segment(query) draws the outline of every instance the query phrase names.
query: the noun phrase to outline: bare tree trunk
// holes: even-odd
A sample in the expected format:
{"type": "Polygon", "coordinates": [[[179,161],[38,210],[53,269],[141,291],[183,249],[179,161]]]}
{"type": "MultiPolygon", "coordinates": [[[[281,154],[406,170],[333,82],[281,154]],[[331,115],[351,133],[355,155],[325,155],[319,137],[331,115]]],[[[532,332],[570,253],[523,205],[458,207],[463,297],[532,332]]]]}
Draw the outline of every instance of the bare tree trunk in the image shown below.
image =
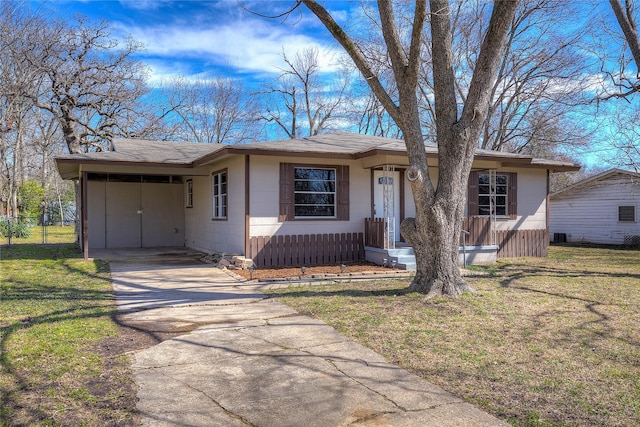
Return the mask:
{"type": "Polygon", "coordinates": [[[401,225],[401,230],[416,252],[417,274],[411,286],[412,290],[424,293],[429,297],[444,294],[456,297],[470,288],[462,278],[457,264],[459,243],[465,204],[468,179],[475,151],[487,110],[492,86],[495,79],[506,41],[508,29],[515,14],[517,2],[496,2],[478,58],[463,110],[459,117],[455,89],[455,78],[453,66],[452,35],[448,0],[430,0],[435,105],[438,152],[438,182],[436,190],[423,197],[419,164],[414,163],[410,153],[411,168],[418,168],[418,178],[411,183],[416,205],[416,219],[401,225]]]}
{"type": "Polygon", "coordinates": [[[347,52],[363,75],[373,92],[403,132],[410,166],[407,172],[416,206],[416,218],[403,221],[401,231],[416,253],[417,270],[411,289],[431,296],[442,295],[458,296],[470,288],[463,280],[457,264],[459,241],[466,197],[467,184],[473,158],[487,110],[490,94],[504,49],[508,30],[515,15],[517,1],[495,1],[490,22],[481,47],[462,112],[459,115],[453,64],[451,17],[447,0],[431,0],[430,5],[435,105],[438,152],[438,181],[436,185],[430,179],[421,127],[417,96],[423,32],[427,14],[425,0],[416,1],[409,47],[402,44],[396,24],[392,2],[388,0],[378,0],[380,23],[398,94],[396,103],[382,84],[367,58],[324,8],[313,0],[301,0],[315,14],[347,52]]]}
{"type": "Polygon", "coordinates": [[[625,9],[619,0],[609,0],[612,8],[633,56],[636,65],[640,70],[640,39],[638,35],[638,31],[633,14],[633,5],[630,0],[625,0],[625,9]]]}

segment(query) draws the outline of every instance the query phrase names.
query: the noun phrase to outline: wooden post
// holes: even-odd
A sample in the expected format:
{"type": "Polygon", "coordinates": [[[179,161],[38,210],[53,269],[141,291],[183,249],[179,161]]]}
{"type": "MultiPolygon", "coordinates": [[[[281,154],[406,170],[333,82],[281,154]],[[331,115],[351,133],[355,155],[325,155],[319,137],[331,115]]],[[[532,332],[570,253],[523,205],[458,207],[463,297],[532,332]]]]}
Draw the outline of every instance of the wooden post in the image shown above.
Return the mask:
{"type": "Polygon", "coordinates": [[[85,170],[82,173],[80,185],[81,197],[81,237],[83,256],[86,261],[89,257],[89,247],[88,224],[88,174],[85,170]]]}

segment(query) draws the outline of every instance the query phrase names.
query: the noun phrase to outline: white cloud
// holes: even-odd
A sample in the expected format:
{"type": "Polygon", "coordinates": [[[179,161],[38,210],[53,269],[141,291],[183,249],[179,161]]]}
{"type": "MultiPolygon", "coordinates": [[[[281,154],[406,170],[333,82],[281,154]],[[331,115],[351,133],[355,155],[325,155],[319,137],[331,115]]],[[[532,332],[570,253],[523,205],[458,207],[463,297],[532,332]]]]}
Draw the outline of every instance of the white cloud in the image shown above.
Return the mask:
{"type": "MultiPolygon", "coordinates": [[[[306,48],[317,47],[324,53],[328,48],[320,41],[306,34],[294,33],[294,28],[288,26],[270,25],[254,20],[242,20],[211,27],[191,27],[173,25],[140,26],[119,28],[144,45],[147,55],[171,58],[175,60],[186,60],[194,58],[219,65],[231,66],[245,71],[274,73],[278,72],[277,67],[282,65],[282,49],[291,54],[306,48]]],[[[330,52],[320,57],[322,67],[331,67],[335,56],[330,52]]]]}

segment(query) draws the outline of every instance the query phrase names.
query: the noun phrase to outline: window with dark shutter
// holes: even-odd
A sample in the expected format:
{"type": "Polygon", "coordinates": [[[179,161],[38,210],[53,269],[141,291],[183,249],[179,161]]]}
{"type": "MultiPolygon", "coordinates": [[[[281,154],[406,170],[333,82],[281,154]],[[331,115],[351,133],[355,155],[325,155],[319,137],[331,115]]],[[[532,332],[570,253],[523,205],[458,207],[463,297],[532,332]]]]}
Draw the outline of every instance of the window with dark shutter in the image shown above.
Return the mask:
{"type": "Polygon", "coordinates": [[[296,165],[288,163],[280,163],[280,178],[279,221],[289,221],[297,219],[326,219],[349,220],[349,187],[348,166],[324,166],[296,165]]]}
{"type": "Polygon", "coordinates": [[[618,221],[623,222],[635,222],[635,206],[619,206],[618,209],[618,221]]]}
{"type": "Polygon", "coordinates": [[[468,216],[488,216],[494,214],[499,217],[503,217],[507,216],[514,220],[517,216],[517,173],[496,173],[495,175],[485,172],[474,171],[470,173],[468,187],[468,216]]]}

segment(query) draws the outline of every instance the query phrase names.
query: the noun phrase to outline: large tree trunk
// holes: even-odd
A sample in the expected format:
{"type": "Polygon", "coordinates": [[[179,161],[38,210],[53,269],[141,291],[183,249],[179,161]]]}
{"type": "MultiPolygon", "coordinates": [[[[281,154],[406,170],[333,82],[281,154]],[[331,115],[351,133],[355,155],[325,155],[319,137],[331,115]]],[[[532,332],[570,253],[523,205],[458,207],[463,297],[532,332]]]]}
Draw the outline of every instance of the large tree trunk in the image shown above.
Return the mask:
{"type": "Polygon", "coordinates": [[[478,59],[465,104],[461,114],[459,114],[455,88],[455,76],[453,68],[452,34],[448,0],[430,0],[431,16],[432,49],[438,154],[438,181],[435,187],[424,176],[428,171],[420,166],[427,163],[417,154],[425,149],[414,132],[405,135],[411,167],[409,173],[415,178],[411,184],[416,206],[416,218],[405,221],[401,226],[401,231],[416,252],[417,272],[410,288],[431,297],[439,295],[458,296],[471,288],[462,278],[458,265],[458,251],[463,217],[465,209],[467,183],[489,101],[491,90],[497,71],[506,40],[507,32],[515,14],[516,2],[496,2],[478,59]]]}
{"type": "Polygon", "coordinates": [[[373,92],[403,132],[410,166],[407,172],[416,206],[416,218],[403,221],[400,230],[416,253],[417,272],[410,289],[426,294],[430,297],[442,294],[456,296],[471,288],[463,281],[457,263],[459,240],[466,196],[466,188],[475,150],[477,146],[493,84],[504,49],[508,30],[515,14],[518,1],[495,1],[490,22],[480,50],[463,109],[459,114],[453,66],[452,35],[448,0],[430,0],[434,89],[438,151],[438,182],[434,185],[430,178],[420,120],[417,96],[422,40],[427,12],[425,0],[416,0],[409,49],[400,39],[391,0],[378,0],[380,23],[397,90],[397,97],[390,96],[368,59],[325,9],[314,0],[301,1],[318,17],[351,57],[373,92]]]}

